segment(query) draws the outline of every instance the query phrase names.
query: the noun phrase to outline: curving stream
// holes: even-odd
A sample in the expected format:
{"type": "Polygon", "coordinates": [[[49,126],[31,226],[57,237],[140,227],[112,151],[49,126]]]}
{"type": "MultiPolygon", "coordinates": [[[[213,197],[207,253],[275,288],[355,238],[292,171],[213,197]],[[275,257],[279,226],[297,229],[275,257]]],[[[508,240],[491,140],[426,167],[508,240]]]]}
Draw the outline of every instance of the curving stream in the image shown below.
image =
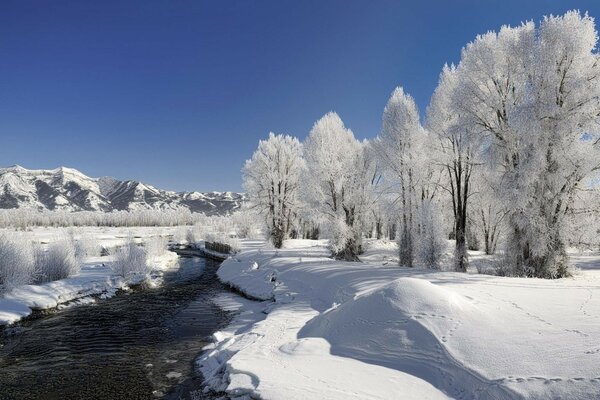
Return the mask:
{"type": "Polygon", "coordinates": [[[214,296],[229,290],[214,276],[219,262],[198,258],[180,258],[180,269],[165,273],[163,286],[153,289],[141,289],[119,294],[115,297],[92,304],[67,308],[42,317],[26,321],[0,334],[0,399],[103,399],[204,398],[196,391],[200,388],[201,378],[193,373],[193,362],[212,333],[227,324],[232,313],[223,311],[211,301],[214,296]]]}

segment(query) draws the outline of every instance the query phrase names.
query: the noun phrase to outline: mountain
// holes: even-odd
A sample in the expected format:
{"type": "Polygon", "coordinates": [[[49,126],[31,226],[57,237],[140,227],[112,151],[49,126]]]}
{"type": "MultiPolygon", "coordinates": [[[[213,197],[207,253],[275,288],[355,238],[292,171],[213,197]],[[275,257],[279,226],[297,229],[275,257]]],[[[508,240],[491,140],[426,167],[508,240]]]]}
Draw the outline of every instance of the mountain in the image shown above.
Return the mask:
{"type": "Polygon", "coordinates": [[[244,199],[244,194],[229,192],[177,192],[161,190],[147,184],[132,180],[122,181],[110,177],[92,178],[75,169],[63,167],[50,170],[30,170],[17,165],[6,168],[0,168],[0,209],[18,208],[23,209],[79,211],[148,210],[173,210],[186,208],[194,212],[200,212],[210,215],[224,214],[239,209],[244,199]]]}

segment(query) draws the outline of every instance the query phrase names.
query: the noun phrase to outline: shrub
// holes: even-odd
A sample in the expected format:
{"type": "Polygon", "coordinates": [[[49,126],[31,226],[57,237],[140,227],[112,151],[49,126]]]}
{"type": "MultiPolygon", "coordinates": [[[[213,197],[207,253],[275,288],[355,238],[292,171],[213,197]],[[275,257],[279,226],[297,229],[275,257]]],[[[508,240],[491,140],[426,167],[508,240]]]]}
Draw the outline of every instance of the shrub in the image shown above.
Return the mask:
{"type": "Polygon", "coordinates": [[[236,253],[240,251],[241,247],[240,241],[237,238],[233,238],[223,234],[207,234],[205,238],[207,242],[210,242],[217,245],[224,245],[228,247],[228,251],[221,251],[213,248],[213,250],[225,253],[236,253]]]}
{"type": "Polygon", "coordinates": [[[154,236],[149,238],[145,241],[144,246],[146,250],[147,256],[159,256],[164,255],[167,251],[168,240],[166,237],[158,236],[154,236]]]}
{"type": "Polygon", "coordinates": [[[35,257],[35,269],[37,274],[36,283],[42,283],[64,279],[76,274],[80,271],[80,266],[81,260],[78,258],[75,244],[72,240],[64,239],[48,244],[47,251],[39,247],[34,251],[35,257]]]}
{"type": "Polygon", "coordinates": [[[8,291],[13,288],[20,285],[32,283],[35,275],[35,268],[33,256],[30,245],[23,240],[10,238],[5,235],[0,235],[0,293],[8,291]]]}
{"type": "Polygon", "coordinates": [[[130,238],[126,244],[115,251],[115,259],[112,265],[113,272],[125,278],[134,275],[144,275],[148,274],[150,270],[147,264],[147,253],[145,249],[136,245],[136,243],[130,238]]]}
{"type": "Polygon", "coordinates": [[[188,229],[187,233],[186,234],[186,241],[190,246],[195,244],[196,242],[196,238],[194,233],[192,229],[188,229]]]}
{"type": "Polygon", "coordinates": [[[87,257],[96,257],[101,255],[102,249],[98,241],[88,237],[86,238],[83,237],[73,242],[75,247],[75,254],[79,261],[83,261],[87,257]]]}

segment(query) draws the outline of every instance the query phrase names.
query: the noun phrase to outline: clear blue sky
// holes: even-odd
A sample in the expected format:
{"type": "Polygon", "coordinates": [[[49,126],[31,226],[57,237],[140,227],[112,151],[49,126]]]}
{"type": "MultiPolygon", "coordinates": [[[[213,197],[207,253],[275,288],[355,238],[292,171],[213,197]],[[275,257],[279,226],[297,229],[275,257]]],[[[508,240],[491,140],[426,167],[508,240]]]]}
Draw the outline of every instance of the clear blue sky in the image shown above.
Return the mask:
{"type": "Polygon", "coordinates": [[[576,8],[600,18],[600,2],[591,1],[352,1],[305,0],[291,1],[212,1],[172,0],[166,1],[0,0],[0,166],[19,164],[29,168],[51,168],[65,164],[92,176],[110,175],[123,179],[137,179],[170,190],[241,190],[240,168],[269,131],[305,137],[316,119],[334,109],[359,138],[372,137],[379,131],[381,112],[394,86],[401,85],[414,96],[423,113],[435,86],[443,63],[459,61],[460,49],[478,33],[531,19],[539,21],[543,15],[576,8]]]}

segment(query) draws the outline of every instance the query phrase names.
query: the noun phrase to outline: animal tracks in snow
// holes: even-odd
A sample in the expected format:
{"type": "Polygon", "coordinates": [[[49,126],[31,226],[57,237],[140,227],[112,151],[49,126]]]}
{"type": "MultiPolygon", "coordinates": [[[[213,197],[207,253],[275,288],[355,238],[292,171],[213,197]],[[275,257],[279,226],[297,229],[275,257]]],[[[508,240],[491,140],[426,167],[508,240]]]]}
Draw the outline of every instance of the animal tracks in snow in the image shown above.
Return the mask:
{"type": "Polygon", "coordinates": [[[591,378],[577,377],[568,378],[560,377],[545,377],[539,376],[521,377],[517,377],[509,376],[509,377],[498,379],[497,382],[503,384],[532,382],[539,381],[545,384],[551,384],[563,382],[583,382],[600,383],[600,377],[591,378]]]}
{"type": "Polygon", "coordinates": [[[434,318],[443,319],[449,321],[452,325],[445,334],[441,336],[440,340],[445,343],[453,336],[455,332],[460,326],[462,324],[460,320],[457,320],[451,317],[430,313],[417,313],[419,314],[409,315],[410,317],[417,320],[421,319],[434,318]]]}
{"type": "Polygon", "coordinates": [[[586,309],[587,306],[592,299],[593,297],[593,290],[589,289],[587,289],[589,293],[589,297],[582,303],[579,309],[583,314],[584,315],[590,317],[594,317],[588,313],[586,309]]]}

